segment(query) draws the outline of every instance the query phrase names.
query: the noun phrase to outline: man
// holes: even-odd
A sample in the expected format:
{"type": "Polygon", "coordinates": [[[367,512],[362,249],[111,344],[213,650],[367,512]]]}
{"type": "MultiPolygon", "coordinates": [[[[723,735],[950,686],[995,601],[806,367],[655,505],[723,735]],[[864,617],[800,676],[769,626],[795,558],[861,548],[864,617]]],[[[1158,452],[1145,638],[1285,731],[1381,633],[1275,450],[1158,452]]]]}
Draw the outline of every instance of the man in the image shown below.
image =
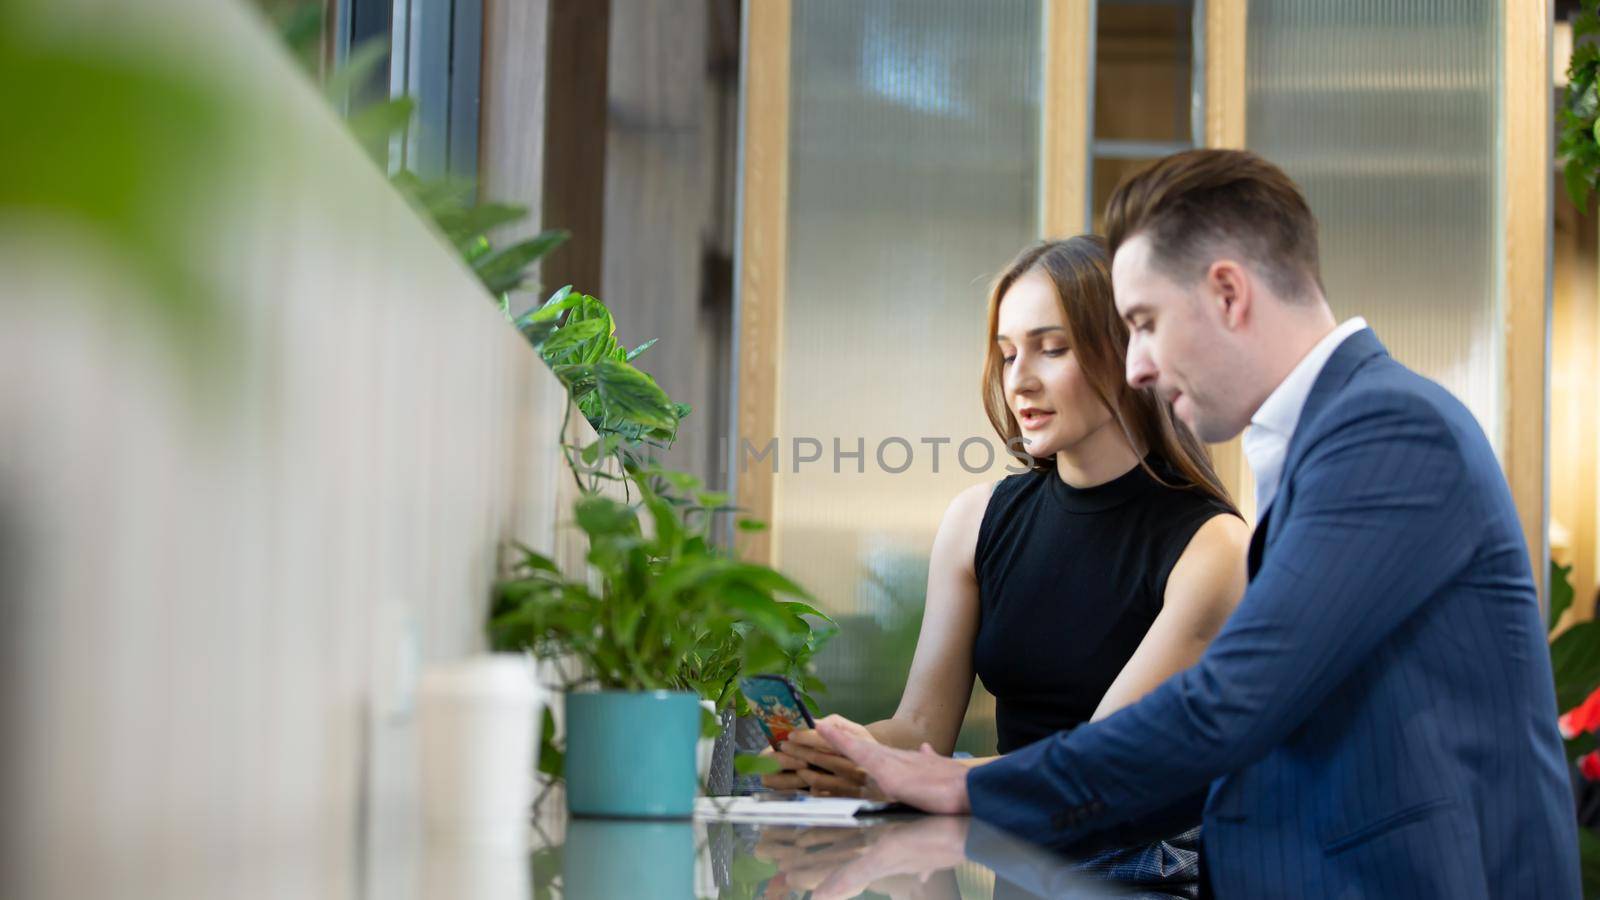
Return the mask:
{"type": "Polygon", "coordinates": [[[1336,327],[1320,282],[1316,224],[1299,189],[1277,168],[1248,152],[1204,150],[1169,156],[1118,188],[1106,210],[1116,301],[1131,330],[1127,380],[1157,390],[1204,440],[1220,442],[1251,426],[1244,447],[1258,482],[1259,520],[1249,554],[1250,585],[1236,611],[1197,665],[1174,676],[1132,707],[973,769],[925,751],[909,754],[872,744],[850,723],[831,717],[818,730],[870,774],[888,794],[934,812],[966,812],[1032,839],[1064,847],[1147,819],[1209,785],[1202,832],[1206,879],[1223,897],[1578,897],[1574,804],[1559,739],[1547,646],[1517,514],[1492,448],[1467,410],[1442,388],[1396,363],[1360,319],[1336,327]]]}

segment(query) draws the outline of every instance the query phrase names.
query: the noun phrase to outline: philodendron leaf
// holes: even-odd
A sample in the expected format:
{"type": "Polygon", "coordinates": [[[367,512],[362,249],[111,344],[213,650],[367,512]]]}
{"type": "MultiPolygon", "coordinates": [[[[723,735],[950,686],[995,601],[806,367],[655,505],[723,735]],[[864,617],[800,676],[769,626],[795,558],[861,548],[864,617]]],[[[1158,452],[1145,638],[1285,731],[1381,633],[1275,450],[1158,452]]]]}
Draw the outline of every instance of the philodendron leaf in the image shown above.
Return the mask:
{"type": "Polygon", "coordinates": [[[759,633],[748,635],[743,649],[744,671],[751,673],[780,671],[787,663],[787,656],[782,647],[768,635],[759,633]]]}
{"type": "Polygon", "coordinates": [[[779,604],[784,608],[797,615],[808,615],[816,617],[831,624],[836,624],[831,617],[813,606],[799,601],[784,601],[779,604]]]}
{"type": "Polygon", "coordinates": [[[1550,646],[1559,711],[1566,712],[1584,701],[1600,684],[1600,621],[1588,621],[1573,626],[1562,633],[1550,646]]]}
{"type": "Polygon", "coordinates": [[[670,547],[677,543],[682,530],[680,518],[674,507],[661,497],[646,492],[644,499],[644,504],[650,512],[655,531],[656,539],[661,546],[670,547]]]}
{"type": "MultiPolygon", "coordinates": [[[[560,293],[542,306],[528,310],[516,319],[516,324],[526,333],[531,326],[545,326],[548,332],[553,332],[557,327],[562,313],[578,304],[581,298],[560,293]]],[[[562,290],[570,292],[570,286],[562,290]]]]}
{"type": "Polygon", "coordinates": [[[384,153],[391,135],[407,128],[415,108],[414,102],[409,97],[401,97],[371,105],[350,117],[348,124],[358,141],[372,157],[377,158],[384,153]]]}
{"type": "Polygon", "coordinates": [[[659,339],[654,338],[627,352],[624,362],[631,362],[649,349],[657,343],[659,339]]]}
{"type": "Polygon", "coordinates": [[[584,343],[595,339],[604,333],[605,323],[596,319],[567,324],[545,339],[541,347],[542,354],[548,359],[574,350],[584,343]]]}
{"type": "Polygon", "coordinates": [[[592,538],[600,535],[637,534],[639,529],[636,514],[629,506],[602,496],[591,495],[580,498],[575,505],[575,516],[580,528],[592,538]]]}
{"type": "Polygon", "coordinates": [[[702,486],[701,480],[697,477],[688,473],[665,470],[661,470],[650,473],[659,477],[678,490],[687,493],[693,492],[702,486]]]}
{"type": "Polygon", "coordinates": [[[519,330],[532,346],[539,347],[557,330],[557,323],[551,319],[543,321],[520,321],[516,324],[519,330]]]}
{"type": "Polygon", "coordinates": [[[1590,0],[1586,0],[1580,5],[1581,11],[1572,18],[1572,31],[1574,40],[1600,31],[1600,17],[1596,17],[1595,4],[1590,0]]]}
{"type": "Polygon", "coordinates": [[[541,745],[537,767],[539,772],[552,778],[562,778],[564,770],[564,751],[556,741],[556,730],[552,708],[547,704],[543,711],[543,722],[541,732],[541,745]]]}
{"type": "Polygon", "coordinates": [[[1596,749],[1597,742],[1595,734],[1591,732],[1582,733],[1571,739],[1564,741],[1564,746],[1566,757],[1569,763],[1575,763],[1582,756],[1596,749]]]}
{"type": "Polygon", "coordinates": [[[773,774],[782,771],[781,765],[774,757],[751,754],[737,754],[734,759],[734,769],[740,776],[773,774]]]}
{"type": "Polygon", "coordinates": [[[627,420],[649,427],[671,429],[677,426],[677,418],[670,399],[652,379],[630,365],[603,358],[594,365],[599,393],[609,412],[627,420]]]}
{"type": "MultiPolygon", "coordinates": [[[[361,84],[368,82],[388,55],[388,41],[380,37],[364,40],[349,52],[345,64],[337,69],[327,80],[323,86],[324,95],[330,103],[341,109],[361,84]]],[[[316,19],[320,30],[321,20],[321,9],[311,5],[310,10],[318,15],[316,19]]]]}
{"type": "Polygon", "coordinates": [[[585,345],[582,355],[582,362],[594,363],[604,360],[619,362],[618,357],[623,354],[621,348],[617,343],[611,331],[609,331],[604,338],[592,341],[585,345]]]}
{"type": "Polygon", "coordinates": [[[594,377],[593,367],[586,364],[559,364],[552,366],[553,373],[573,391],[575,399],[581,398],[585,388],[591,388],[594,377]]]}
{"type": "Polygon", "coordinates": [[[1574,599],[1574,590],[1570,580],[1572,566],[1562,566],[1552,560],[1550,570],[1550,605],[1547,629],[1553,629],[1574,599]]]}
{"type": "Polygon", "coordinates": [[[1589,181],[1589,172],[1582,162],[1576,159],[1572,159],[1567,162],[1564,171],[1564,181],[1569,197],[1576,206],[1581,209],[1586,208],[1588,194],[1590,190],[1589,181]]]}
{"type": "Polygon", "coordinates": [[[561,314],[567,310],[579,305],[583,299],[581,294],[574,294],[571,285],[566,285],[554,292],[550,298],[541,305],[530,309],[519,317],[519,321],[526,319],[532,321],[558,320],[561,314]]]}
{"type": "Polygon", "coordinates": [[[1573,85],[1567,99],[1568,107],[1578,117],[1585,120],[1592,120],[1600,109],[1600,91],[1597,91],[1597,85],[1591,80],[1573,85]]]}
{"type": "Polygon", "coordinates": [[[444,215],[463,212],[473,202],[474,184],[470,179],[452,175],[423,179],[408,171],[400,171],[391,177],[391,182],[428,213],[429,217],[435,220],[444,215]]]}
{"type": "Polygon", "coordinates": [[[514,542],[513,546],[522,555],[517,562],[519,566],[531,570],[539,570],[559,574],[560,570],[551,559],[520,542],[514,542]]]}
{"type": "Polygon", "coordinates": [[[517,221],[527,216],[528,212],[525,207],[495,203],[483,203],[457,210],[452,210],[436,217],[436,222],[460,252],[466,253],[488,232],[496,227],[517,221]]]}
{"type": "Polygon", "coordinates": [[[545,231],[534,237],[512,245],[478,261],[475,267],[486,288],[495,295],[518,288],[522,283],[526,267],[567,240],[571,233],[563,229],[553,229],[545,231]]]}

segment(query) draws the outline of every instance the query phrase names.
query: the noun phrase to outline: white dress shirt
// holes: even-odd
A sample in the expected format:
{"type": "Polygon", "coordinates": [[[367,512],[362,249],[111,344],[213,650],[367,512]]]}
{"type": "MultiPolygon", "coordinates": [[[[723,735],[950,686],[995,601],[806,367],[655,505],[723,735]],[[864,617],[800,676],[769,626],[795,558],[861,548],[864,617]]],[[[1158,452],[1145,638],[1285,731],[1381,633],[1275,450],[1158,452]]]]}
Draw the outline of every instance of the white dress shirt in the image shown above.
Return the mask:
{"type": "Polygon", "coordinates": [[[1242,447],[1255,481],[1256,503],[1256,522],[1261,521],[1278,488],[1288,447],[1309,394],[1318,376],[1340,344],[1351,335],[1368,327],[1365,320],[1359,316],[1345,321],[1316,344],[1267,398],[1253,416],[1242,438],[1242,447]]]}

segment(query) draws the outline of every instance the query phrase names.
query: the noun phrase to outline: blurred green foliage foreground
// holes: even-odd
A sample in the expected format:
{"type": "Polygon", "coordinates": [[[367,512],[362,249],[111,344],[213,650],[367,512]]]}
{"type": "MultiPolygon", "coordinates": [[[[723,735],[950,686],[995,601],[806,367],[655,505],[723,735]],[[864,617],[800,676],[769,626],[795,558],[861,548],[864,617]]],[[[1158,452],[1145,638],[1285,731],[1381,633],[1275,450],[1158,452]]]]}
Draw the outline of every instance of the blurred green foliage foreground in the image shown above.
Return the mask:
{"type": "MultiPolygon", "coordinates": [[[[45,27],[29,15],[32,3],[0,2],[0,84],[7,85],[7,110],[0,138],[0,229],[36,226],[45,223],[77,230],[143,282],[137,289],[101,298],[109,305],[139,304],[131,311],[159,326],[182,361],[194,366],[219,348],[226,323],[216,269],[195,255],[205,224],[198,199],[217,189],[222,179],[220,163],[243,138],[240,115],[209,82],[164,60],[129,54],[126,44],[102,41],[94,28],[71,34],[45,27]]],[[[0,298],[0,303],[18,303],[28,298],[13,295],[0,298]]]]}

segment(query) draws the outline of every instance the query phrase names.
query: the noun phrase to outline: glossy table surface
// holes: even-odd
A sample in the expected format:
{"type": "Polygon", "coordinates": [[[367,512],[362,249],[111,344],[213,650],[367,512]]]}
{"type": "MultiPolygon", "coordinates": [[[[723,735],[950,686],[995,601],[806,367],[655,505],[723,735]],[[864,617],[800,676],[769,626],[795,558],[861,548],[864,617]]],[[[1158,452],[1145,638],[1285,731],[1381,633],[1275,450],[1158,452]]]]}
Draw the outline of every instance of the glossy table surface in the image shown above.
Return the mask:
{"type": "MultiPolygon", "coordinates": [[[[859,820],[855,826],[570,818],[559,800],[545,804],[535,818],[530,851],[498,850],[425,842],[421,870],[399,880],[420,887],[424,897],[523,900],[530,898],[831,898],[864,897],[920,898],[1137,897],[1160,898],[1193,895],[1193,886],[1142,886],[1112,883],[1055,854],[965,817],[898,815],[859,820]]],[[[382,885],[401,873],[376,871],[368,896],[395,896],[382,885]]]]}

